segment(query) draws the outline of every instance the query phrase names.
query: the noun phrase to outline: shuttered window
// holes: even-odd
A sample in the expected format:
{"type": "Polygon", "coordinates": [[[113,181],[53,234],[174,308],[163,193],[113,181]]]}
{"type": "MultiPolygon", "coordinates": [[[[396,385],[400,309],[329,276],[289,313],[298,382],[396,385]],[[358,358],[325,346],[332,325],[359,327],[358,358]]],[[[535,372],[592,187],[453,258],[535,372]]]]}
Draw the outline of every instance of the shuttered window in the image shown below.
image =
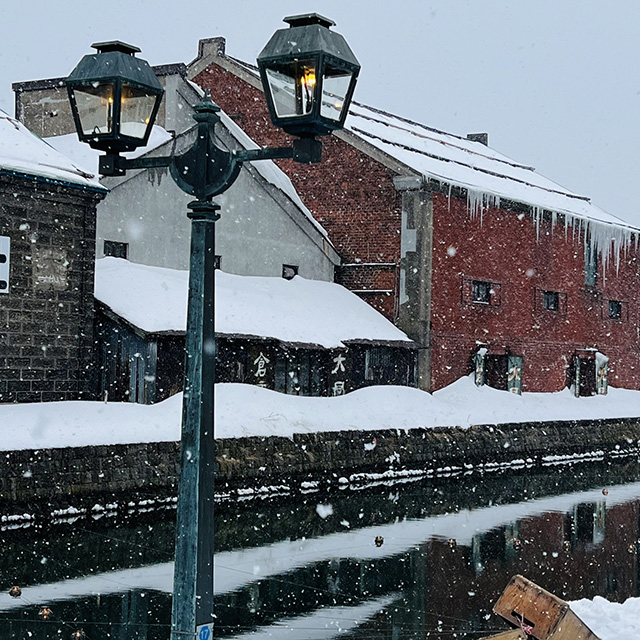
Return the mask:
{"type": "Polygon", "coordinates": [[[9,262],[10,254],[10,238],[6,236],[0,236],[0,294],[9,293],[9,276],[10,260],[9,262]]]}

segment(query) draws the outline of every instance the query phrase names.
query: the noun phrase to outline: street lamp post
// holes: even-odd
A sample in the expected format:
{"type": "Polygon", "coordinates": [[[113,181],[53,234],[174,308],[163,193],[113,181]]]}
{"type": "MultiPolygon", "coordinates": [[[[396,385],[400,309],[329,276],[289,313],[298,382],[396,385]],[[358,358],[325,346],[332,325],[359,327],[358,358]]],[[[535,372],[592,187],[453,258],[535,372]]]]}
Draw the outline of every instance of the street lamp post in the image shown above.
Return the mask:
{"type": "Polygon", "coordinates": [[[97,53],[85,56],[65,80],[79,139],[106,153],[100,157],[99,172],[105,176],[120,176],[132,169],[168,167],[175,182],[183,191],[196,197],[188,206],[191,223],[191,245],[181,444],[181,470],[178,499],[171,640],[210,640],[213,635],[214,482],[215,474],[214,403],[215,362],[214,293],[215,225],[220,207],[211,198],[227,190],[238,176],[243,163],[257,160],[289,158],[302,163],[320,162],[322,144],[317,138],[343,126],[360,66],[342,36],[330,30],[334,23],[314,13],[284,19],[291,27],[277,31],[257,59],[272,123],[297,137],[291,147],[228,151],[215,144],[215,126],[220,122],[219,109],[207,94],[195,108],[196,141],[184,154],[163,157],[127,159],[119,154],[146,145],[164,92],[148,62],[134,56],[140,50],[117,40],[93,45],[97,53]]]}

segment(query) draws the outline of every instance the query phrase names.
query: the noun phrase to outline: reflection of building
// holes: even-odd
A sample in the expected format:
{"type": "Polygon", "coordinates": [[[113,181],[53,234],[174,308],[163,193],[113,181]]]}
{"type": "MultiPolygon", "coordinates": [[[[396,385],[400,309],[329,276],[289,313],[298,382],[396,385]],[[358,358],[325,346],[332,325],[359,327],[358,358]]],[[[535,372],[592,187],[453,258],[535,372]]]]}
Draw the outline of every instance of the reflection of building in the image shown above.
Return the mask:
{"type": "Polygon", "coordinates": [[[94,243],[96,206],[107,192],[96,180],[31,133],[21,124],[0,111],[0,402],[25,402],[75,399],[88,396],[92,376],[94,243]]]}
{"type": "MultiPolygon", "coordinates": [[[[248,383],[294,395],[329,396],[340,395],[357,388],[378,384],[415,385],[415,344],[383,317],[344,288],[332,283],[307,280],[298,276],[293,279],[239,276],[218,271],[216,281],[217,381],[248,383]]],[[[96,343],[99,361],[100,393],[112,399],[147,403],[161,400],[181,389],[188,272],[134,264],[123,259],[103,258],[96,263],[96,297],[98,304],[96,343]]]]}
{"type": "MultiPolygon", "coordinates": [[[[327,231],[342,260],[336,279],[388,316],[421,345],[419,360],[420,387],[436,391],[483,364],[486,383],[512,391],[555,391],[572,384],[582,396],[606,391],[606,378],[617,387],[640,388],[640,353],[636,331],[640,302],[637,280],[637,230],[595,207],[584,197],[573,193],[489,148],[487,134],[453,135],[356,103],[347,121],[347,129],[325,139],[323,164],[300,167],[286,161],[279,162],[312,212],[327,231]],[[610,359],[608,367],[597,367],[596,352],[610,359]],[[484,364],[476,357],[482,349],[486,354],[484,364]]],[[[270,125],[254,68],[225,54],[224,38],[200,41],[199,57],[189,65],[188,76],[212,93],[214,99],[258,144],[285,144],[287,136],[270,125]]]]}
{"type": "MultiPolygon", "coordinates": [[[[289,631],[299,624],[304,638],[339,635],[337,622],[344,620],[350,638],[365,640],[373,636],[401,640],[430,637],[477,637],[503,624],[490,610],[513,574],[521,573],[567,601],[600,595],[619,602],[638,595],[639,498],[640,484],[611,486],[606,501],[599,487],[604,478],[637,477],[637,465],[602,466],[590,464],[556,473],[548,469],[519,474],[458,477],[455,481],[436,479],[411,485],[379,486],[304,499],[287,496],[270,500],[226,500],[217,506],[216,605],[220,638],[234,638],[244,631],[264,632],[275,623],[286,623],[289,631]],[[335,512],[324,520],[318,516],[316,504],[328,497],[335,512]],[[379,548],[374,541],[378,534],[385,539],[379,548]],[[580,486],[586,493],[565,493],[580,486]]],[[[86,634],[99,636],[106,624],[139,624],[142,637],[165,639],[169,619],[174,531],[172,515],[163,509],[153,511],[153,499],[144,501],[150,512],[112,521],[96,519],[95,498],[84,503],[85,512],[73,512],[75,526],[51,524],[47,504],[40,516],[50,523],[47,527],[4,528],[5,549],[0,559],[0,573],[24,589],[24,600],[5,597],[0,604],[0,622],[20,638],[34,623],[22,615],[34,600],[51,604],[58,620],[82,619],[86,634]],[[65,567],[65,580],[60,577],[60,565],[65,567]]],[[[98,498],[99,505],[115,499],[126,513],[131,495],[98,498]]]]}
{"type": "MultiPolygon", "coordinates": [[[[240,578],[241,585],[218,595],[217,604],[222,623],[230,628],[271,624],[275,620],[304,615],[345,601],[355,605],[386,595],[394,596],[393,603],[354,632],[353,638],[367,638],[374,626],[379,636],[403,639],[419,637],[469,633],[470,638],[506,625],[490,611],[513,574],[524,575],[567,601],[601,595],[617,602],[638,595],[637,548],[639,506],[637,500],[605,508],[604,499],[585,503],[573,501],[570,495],[548,500],[550,511],[525,516],[526,503],[470,510],[465,519],[461,513],[403,520],[404,512],[395,513],[400,522],[392,525],[377,521],[374,503],[368,505],[372,510],[354,505],[351,512],[339,508],[339,516],[352,524],[361,512],[369,526],[315,540],[310,545],[290,543],[290,560],[277,562],[272,557],[274,550],[286,551],[269,536],[269,554],[262,564],[281,568],[273,574],[240,578]],[[374,550],[373,535],[384,532],[384,543],[377,554],[374,550]],[[425,538],[415,531],[423,521],[424,525],[425,538]],[[447,537],[457,534],[457,545],[451,545],[447,537]],[[396,553],[386,551],[388,544],[398,548],[396,553]]],[[[281,535],[301,533],[286,521],[282,523],[281,535]]],[[[234,553],[220,553],[220,564],[229,567],[234,553]]],[[[260,549],[247,549],[245,553],[257,562],[260,549]]],[[[434,487],[426,487],[420,497],[425,500],[434,487]]],[[[456,490],[444,485],[445,494],[456,490]]],[[[410,495],[415,502],[415,489],[410,495]]]]}

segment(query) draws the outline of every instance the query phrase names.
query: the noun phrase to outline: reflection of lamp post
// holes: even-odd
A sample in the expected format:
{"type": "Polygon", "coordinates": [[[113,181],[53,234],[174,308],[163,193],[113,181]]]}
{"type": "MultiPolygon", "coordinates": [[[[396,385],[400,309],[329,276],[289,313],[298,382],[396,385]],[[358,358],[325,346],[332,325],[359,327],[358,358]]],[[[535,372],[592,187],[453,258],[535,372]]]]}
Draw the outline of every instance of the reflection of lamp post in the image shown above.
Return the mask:
{"type": "Polygon", "coordinates": [[[214,474],[215,458],[214,423],[215,339],[214,322],[214,271],[215,243],[214,224],[220,208],[211,199],[229,188],[237,177],[243,162],[265,159],[289,158],[302,163],[320,162],[321,144],[315,137],[343,127],[360,65],[342,37],[328,29],[334,23],[314,13],[285,19],[292,27],[276,32],[258,60],[273,123],[298,137],[291,147],[230,151],[219,148],[214,141],[214,127],[220,121],[219,110],[208,95],[194,108],[198,135],[192,147],[179,156],[127,159],[119,154],[146,145],[164,91],[147,62],[134,56],[138,49],[117,41],[93,45],[99,52],[84,57],[67,79],[66,83],[79,139],[107,154],[100,157],[100,174],[116,177],[131,169],[168,167],[178,187],[196,198],[187,205],[192,224],[181,449],[181,471],[178,500],[171,640],[212,639],[213,623],[214,474]]]}

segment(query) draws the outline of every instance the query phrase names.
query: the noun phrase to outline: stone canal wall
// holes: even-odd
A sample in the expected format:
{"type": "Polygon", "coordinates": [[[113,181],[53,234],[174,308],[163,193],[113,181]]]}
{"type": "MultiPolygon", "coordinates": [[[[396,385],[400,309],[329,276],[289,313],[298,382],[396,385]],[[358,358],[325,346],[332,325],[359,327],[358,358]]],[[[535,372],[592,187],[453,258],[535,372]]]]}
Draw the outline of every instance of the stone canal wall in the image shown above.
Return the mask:
{"type": "MultiPolygon", "coordinates": [[[[550,464],[564,459],[635,455],[640,452],[640,419],[530,423],[475,426],[468,429],[453,428],[371,431],[347,431],[296,435],[292,438],[274,437],[256,437],[219,440],[217,444],[217,490],[222,494],[284,488],[295,490],[311,486],[357,482],[410,475],[428,475],[475,468],[492,469],[503,465],[550,464]]],[[[0,500],[6,502],[36,502],[44,498],[69,502],[70,495],[78,501],[95,499],[96,495],[120,494],[128,492],[171,495],[175,493],[179,469],[179,443],[156,443],[5,452],[0,459],[0,500]]]]}

